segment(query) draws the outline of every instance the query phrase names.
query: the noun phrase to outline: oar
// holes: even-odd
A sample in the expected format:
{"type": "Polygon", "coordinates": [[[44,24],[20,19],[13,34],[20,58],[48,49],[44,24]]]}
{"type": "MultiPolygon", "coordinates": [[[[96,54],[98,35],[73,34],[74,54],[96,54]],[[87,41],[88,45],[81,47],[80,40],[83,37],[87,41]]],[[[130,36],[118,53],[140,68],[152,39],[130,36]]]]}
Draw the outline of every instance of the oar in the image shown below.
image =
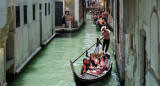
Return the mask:
{"type": "MultiPolygon", "coordinates": [[[[95,43],[89,48],[78,57],[78,58],[73,61],[73,63],[77,61],[84,53],[85,55],[85,52],[92,48],[94,45],[98,43],[98,41],[95,43]]],[[[101,41],[104,37],[100,39],[101,41]]]]}

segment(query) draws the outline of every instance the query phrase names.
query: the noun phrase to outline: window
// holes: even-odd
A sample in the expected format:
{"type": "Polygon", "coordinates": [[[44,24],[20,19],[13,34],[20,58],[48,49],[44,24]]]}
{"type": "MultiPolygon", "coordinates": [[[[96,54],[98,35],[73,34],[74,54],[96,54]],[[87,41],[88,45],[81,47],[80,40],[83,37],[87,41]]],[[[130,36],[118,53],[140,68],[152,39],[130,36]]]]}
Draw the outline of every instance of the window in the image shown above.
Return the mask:
{"type": "Polygon", "coordinates": [[[50,16],[50,3],[48,3],[48,13],[50,16]]]}
{"type": "Polygon", "coordinates": [[[16,6],[16,28],[19,27],[20,27],[20,6],[16,6]]]}
{"type": "Polygon", "coordinates": [[[39,5],[39,10],[41,10],[41,6],[42,7],[40,3],[39,5]]]}
{"type": "Polygon", "coordinates": [[[24,8],[24,24],[27,24],[27,5],[25,5],[24,8]]]}
{"type": "Polygon", "coordinates": [[[45,16],[47,16],[47,3],[45,3],[45,16]]]}
{"type": "Polygon", "coordinates": [[[33,20],[35,20],[35,5],[33,5],[33,20]]]}

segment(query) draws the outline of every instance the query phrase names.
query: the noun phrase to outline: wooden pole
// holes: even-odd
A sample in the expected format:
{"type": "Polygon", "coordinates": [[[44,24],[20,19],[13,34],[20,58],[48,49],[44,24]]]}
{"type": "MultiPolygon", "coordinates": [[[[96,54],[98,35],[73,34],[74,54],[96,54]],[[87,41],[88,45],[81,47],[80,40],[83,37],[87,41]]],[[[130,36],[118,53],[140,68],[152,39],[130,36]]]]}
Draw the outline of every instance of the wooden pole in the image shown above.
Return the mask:
{"type": "MultiPolygon", "coordinates": [[[[73,61],[73,63],[77,61],[82,55],[86,53],[86,51],[87,51],[92,48],[92,47],[98,43],[97,41],[96,43],[95,43],[89,48],[84,52],[76,59],[73,61]]],[[[100,39],[101,41],[104,37],[100,39]]]]}

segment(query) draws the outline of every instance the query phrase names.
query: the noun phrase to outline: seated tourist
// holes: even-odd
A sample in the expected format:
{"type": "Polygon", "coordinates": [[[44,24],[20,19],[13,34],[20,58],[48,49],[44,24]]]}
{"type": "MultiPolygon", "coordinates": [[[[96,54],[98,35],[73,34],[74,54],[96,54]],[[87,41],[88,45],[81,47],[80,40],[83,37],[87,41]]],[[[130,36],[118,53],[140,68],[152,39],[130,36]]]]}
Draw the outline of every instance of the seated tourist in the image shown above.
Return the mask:
{"type": "Polygon", "coordinates": [[[87,71],[89,66],[88,65],[88,61],[85,57],[83,60],[82,70],[81,68],[81,74],[88,72],[87,71]]]}
{"type": "Polygon", "coordinates": [[[90,60],[91,66],[97,66],[95,63],[94,58],[94,54],[92,52],[90,55],[90,60]]]}
{"type": "Polygon", "coordinates": [[[100,25],[105,26],[106,24],[106,22],[104,18],[102,21],[102,24],[100,25]]]}
{"type": "Polygon", "coordinates": [[[101,54],[101,56],[104,56],[104,51],[102,51],[101,54]]]}
{"type": "Polygon", "coordinates": [[[106,67],[108,70],[109,66],[109,62],[107,58],[106,60],[106,67]]]}
{"type": "Polygon", "coordinates": [[[99,65],[98,69],[103,70],[105,70],[106,66],[106,60],[105,56],[102,56],[101,59],[101,61],[99,65]]]}

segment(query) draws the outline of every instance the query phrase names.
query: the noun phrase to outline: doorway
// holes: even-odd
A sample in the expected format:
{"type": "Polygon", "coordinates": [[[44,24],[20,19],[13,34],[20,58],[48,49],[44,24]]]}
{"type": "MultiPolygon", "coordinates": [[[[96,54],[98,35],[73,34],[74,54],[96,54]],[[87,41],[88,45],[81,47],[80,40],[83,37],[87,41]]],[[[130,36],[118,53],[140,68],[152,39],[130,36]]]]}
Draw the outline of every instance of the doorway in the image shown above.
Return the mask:
{"type": "Polygon", "coordinates": [[[55,20],[55,26],[61,26],[62,25],[62,21],[61,23],[62,20],[63,8],[63,2],[55,2],[55,18],[56,22],[55,20]]]}

